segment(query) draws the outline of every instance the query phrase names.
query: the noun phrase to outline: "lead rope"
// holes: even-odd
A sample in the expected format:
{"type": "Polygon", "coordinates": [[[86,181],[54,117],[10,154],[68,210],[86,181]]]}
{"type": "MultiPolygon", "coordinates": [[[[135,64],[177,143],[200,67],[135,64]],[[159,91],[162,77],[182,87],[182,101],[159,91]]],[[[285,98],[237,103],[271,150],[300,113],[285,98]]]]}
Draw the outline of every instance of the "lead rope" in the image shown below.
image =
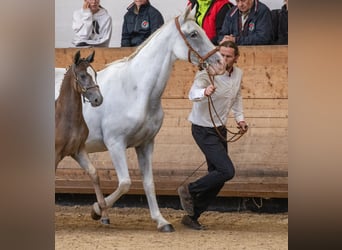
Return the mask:
{"type": "MultiPolygon", "coordinates": [[[[227,142],[235,142],[241,138],[244,134],[244,133],[240,128],[238,132],[234,132],[230,130],[224,125],[217,112],[213,103],[211,96],[208,96],[208,106],[210,117],[211,120],[217,133],[220,137],[222,139],[227,142]],[[224,127],[228,133],[232,134],[232,137],[227,140],[222,134],[219,130],[213,118],[211,107],[212,107],[216,115],[220,122],[224,127]]],[[[208,70],[206,70],[211,84],[212,85],[214,86],[214,76],[212,76],[210,75],[208,70]]]]}

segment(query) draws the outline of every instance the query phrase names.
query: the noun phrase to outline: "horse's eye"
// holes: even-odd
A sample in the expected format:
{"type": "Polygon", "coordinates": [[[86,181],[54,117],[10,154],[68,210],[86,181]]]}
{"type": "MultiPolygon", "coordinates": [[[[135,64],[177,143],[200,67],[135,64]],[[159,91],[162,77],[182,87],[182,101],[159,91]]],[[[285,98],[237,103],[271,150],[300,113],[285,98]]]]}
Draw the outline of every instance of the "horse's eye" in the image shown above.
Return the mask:
{"type": "Polygon", "coordinates": [[[190,33],[190,37],[193,38],[197,38],[198,36],[198,32],[196,31],[194,31],[190,33]]]}
{"type": "Polygon", "coordinates": [[[84,80],[85,78],[86,80],[87,74],[81,73],[80,75],[79,73],[79,78],[84,80]]]}

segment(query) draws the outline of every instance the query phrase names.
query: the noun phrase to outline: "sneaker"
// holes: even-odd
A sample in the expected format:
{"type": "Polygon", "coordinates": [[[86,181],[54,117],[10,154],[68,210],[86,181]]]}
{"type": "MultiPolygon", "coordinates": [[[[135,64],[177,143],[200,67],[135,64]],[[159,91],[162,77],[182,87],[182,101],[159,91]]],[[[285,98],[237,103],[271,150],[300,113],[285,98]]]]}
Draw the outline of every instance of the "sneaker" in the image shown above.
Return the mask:
{"type": "Polygon", "coordinates": [[[178,188],[178,192],[180,200],[181,205],[184,211],[185,211],[189,214],[187,215],[193,216],[194,214],[193,204],[193,200],[188,188],[188,186],[186,183],[178,188]]]}
{"type": "Polygon", "coordinates": [[[206,229],[205,226],[201,225],[197,220],[192,219],[189,215],[184,215],[186,216],[183,216],[181,223],[189,228],[196,230],[204,230],[206,229]]]}

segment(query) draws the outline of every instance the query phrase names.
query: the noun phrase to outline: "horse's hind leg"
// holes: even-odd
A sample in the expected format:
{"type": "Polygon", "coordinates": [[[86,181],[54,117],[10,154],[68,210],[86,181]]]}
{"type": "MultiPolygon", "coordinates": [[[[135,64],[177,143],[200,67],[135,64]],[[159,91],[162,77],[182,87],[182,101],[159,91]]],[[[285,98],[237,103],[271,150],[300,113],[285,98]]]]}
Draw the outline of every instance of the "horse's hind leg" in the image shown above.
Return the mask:
{"type": "Polygon", "coordinates": [[[139,165],[142,175],[143,181],[143,185],[147,199],[150,210],[151,218],[156,221],[158,230],[162,232],[171,232],[175,231],[171,223],[164,219],[160,212],[158,204],[156,199],[155,188],[153,179],[152,166],[152,154],[154,145],[152,140],[152,142],[146,144],[135,148],[137,154],[139,165]]]}
{"type": "Polygon", "coordinates": [[[90,177],[92,181],[95,191],[99,208],[100,214],[101,212],[101,217],[94,211],[94,208],[92,211],[92,218],[96,220],[100,219],[101,218],[101,223],[104,224],[108,224],[110,223],[107,210],[108,208],[105,201],[103,194],[100,188],[100,181],[95,168],[92,164],[87,153],[83,148],[82,150],[80,150],[78,154],[73,155],[73,157],[87,173],[90,177]]]}

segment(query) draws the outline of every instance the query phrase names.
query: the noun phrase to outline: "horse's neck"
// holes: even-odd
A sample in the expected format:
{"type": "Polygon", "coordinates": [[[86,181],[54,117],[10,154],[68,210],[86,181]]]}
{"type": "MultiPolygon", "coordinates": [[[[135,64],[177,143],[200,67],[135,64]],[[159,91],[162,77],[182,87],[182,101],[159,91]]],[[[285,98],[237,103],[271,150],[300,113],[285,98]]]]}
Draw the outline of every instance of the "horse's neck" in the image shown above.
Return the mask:
{"type": "Polygon", "coordinates": [[[66,73],[61,85],[60,93],[58,98],[55,102],[62,104],[58,106],[61,108],[61,112],[65,112],[66,111],[69,113],[74,112],[75,114],[82,115],[82,109],[81,94],[77,92],[74,88],[74,84],[75,79],[70,69],[66,72],[66,73]]]}
{"type": "Polygon", "coordinates": [[[169,41],[173,38],[171,37],[169,32],[163,31],[147,43],[139,52],[129,63],[130,71],[134,73],[137,77],[137,82],[138,88],[143,89],[148,96],[152,98],[160,98],[165,88],[171,72],[172,70],[172,66],[176,59],[172,52],[170,48],[173,41],[169,41]]]}

